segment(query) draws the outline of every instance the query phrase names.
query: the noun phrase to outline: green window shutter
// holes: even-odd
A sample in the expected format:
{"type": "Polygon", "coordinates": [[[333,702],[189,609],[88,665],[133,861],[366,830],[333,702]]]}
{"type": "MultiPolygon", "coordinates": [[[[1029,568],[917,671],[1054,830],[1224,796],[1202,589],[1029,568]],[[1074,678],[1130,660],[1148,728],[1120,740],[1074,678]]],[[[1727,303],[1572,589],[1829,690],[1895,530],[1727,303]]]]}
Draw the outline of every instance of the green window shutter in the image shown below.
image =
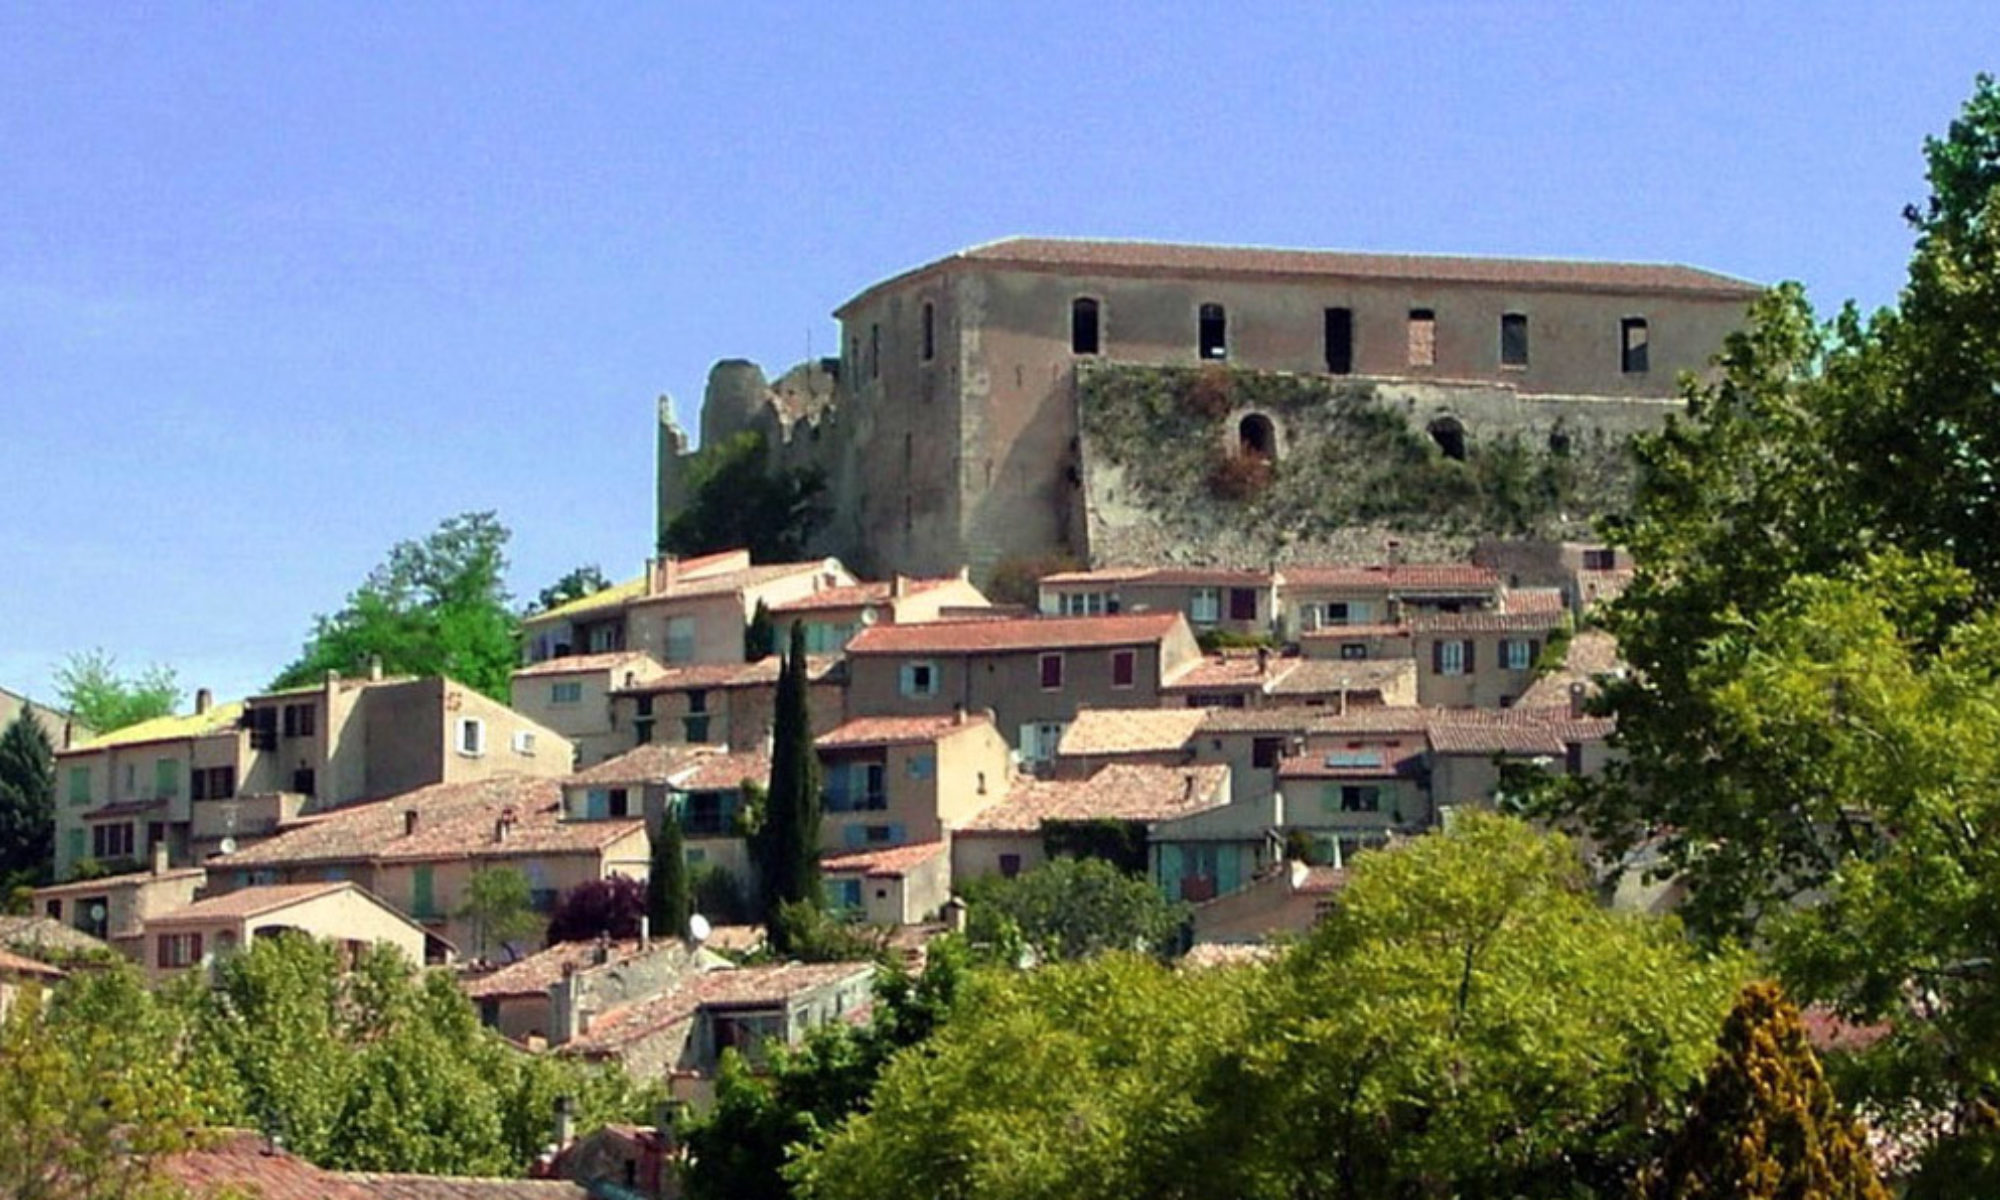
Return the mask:
{"type": "Polygon", "coordinates": [[[174,759],[156,759],[155,770],[155,795],[161,797],[176,797],[179,793],[179,765],[174,759]]]}
{"type": "Polygon", "coordinates": [[[434,915],[435,904],[433,890],[433,867],[426,865],[413,868],[412,901],[412,914],[421,920],[434,915]]]}
{"type": "Polygon", "coordinates": [[[67,838],[68,860],[71,866],[87,857],[86,830],[79,828],[73,828],[67,831],[67,838]]]}
{"type": "Polygon", "coordinates": [[[91,799],[91,773],[88,767],[77,766],[69,769],[69,803],[74,806],[87,805],[91,799]]]}

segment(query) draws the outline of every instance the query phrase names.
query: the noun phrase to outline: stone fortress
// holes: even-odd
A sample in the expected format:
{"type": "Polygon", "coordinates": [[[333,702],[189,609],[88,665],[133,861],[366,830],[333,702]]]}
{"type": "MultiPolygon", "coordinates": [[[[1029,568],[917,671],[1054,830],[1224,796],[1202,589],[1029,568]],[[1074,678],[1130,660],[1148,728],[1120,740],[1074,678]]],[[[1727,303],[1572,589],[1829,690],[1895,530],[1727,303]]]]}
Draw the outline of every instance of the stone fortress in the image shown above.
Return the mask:
{"type": "MultiPolygon", "coordinates": [[[[1760,288],[1741,279],[1684,266],[1289,250],[1014,237],[955,253],[871,285],[838,308],[842,354],[793,367],[773,382],[753,363],[727,359],[712,368],[699,421],[702,445],[758,430],[775,465],[822,470],[831,514],[813,546],[869,574],[943,574],[966,562],[980,579],[1008,561],[1256,563],[1381,559],[1386,543],[1423,557],[1459,554],[1481,533],[1577,537],[1630,486],[1625,441],[1676,410],[1680,374],[1705,369],[1760,288]]],[[[661,526],[684,501],[689,438],[660,404],[658,499],[661,526]]]]}

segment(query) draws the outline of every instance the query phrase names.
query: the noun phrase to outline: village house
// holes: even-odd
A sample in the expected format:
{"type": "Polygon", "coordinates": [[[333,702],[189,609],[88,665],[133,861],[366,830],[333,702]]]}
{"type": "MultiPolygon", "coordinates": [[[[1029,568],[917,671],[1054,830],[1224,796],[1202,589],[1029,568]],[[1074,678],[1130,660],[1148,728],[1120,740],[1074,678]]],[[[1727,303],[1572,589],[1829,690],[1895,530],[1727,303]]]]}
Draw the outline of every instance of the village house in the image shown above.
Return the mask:
{"type": "Polygon", "coordinates": [[[849,587],[857,581],[838,560],[830,558],[803,562],[753,565],[748,551],[738,549],[685,560],[668,555],[650,561],[642,576],[523,619],[522,626],[524,661],[530,664],[567,656],[639,651],[668,666],[745,662],[745,634],[758,605],[775,606],[828,589],[849,587]]]}
{"type": "Polygon", "coordinates": [[[1569,618],[1563,610],[1531,606],[1529,611],[1484,611],[1420,615],[1411,622],[1418,665],[1417,696],[1419,704],[1429,707],[1468,708],[1507,708],[1532,685],[1542,649],[1569,618]]]}
{"type": "Polygon", "coordinates": [[[136,961],[142,958],[145,929],[152,918],[188,906],[208,881],[204,868],[170,868],[164,841],[154,843],[149,869],[36,889],[32,894],[33,909],[41,915],[101,941],[136,961]]]}
{"type": "Polygon", "coordinates": [[[1181,612],[1198,634],[1212,631],[1247,637],[1268,636],[1276,629],[1278,614],[1277,577],[1270,573],[1212,568],[1134,567],[1065,572],[1044,576],[1038,586],[1040,613],[1050,616],[1092,616],[1121,613],[1181,612]]]}
{"type": "Polygon", "coordinates": [[[47,987],[65,977],[66,972],[54,966],[11,951],[0,945],[0,1022],[5,1019],[21,989],[28,986],[47,987]]]}
{"type": "Polygon", "coordinates": [[[690,867],[720,869],[745,888],[755,881],[740,823],[745,784],[767,789],[771,765],[768,750],[732,751],[724,747],[650,744],[575,775],[564,782],[564,808],[568,821],[595,821],[641,817],[650,836],[659,830],[668,813],[679,823],[684,839],[684,860],[690,867]]]}
{"type": "Polygon", "coordinates": [[[1487,567],[1455,563],[1424,563],[1420,564],[1326,565],[1291,565],[1282,569],[1281,588],[1288,637],[1295,641],[1318,631],[1353,626],[1400,626],[1421,613],[1476,611],[1499,607],[1502,576],[1487,567]]]}
{"type": "Polygon", "coordinates": [[[111,865],[141,861],[162,845],[174,864],[199,864],[211,854],[240,847],[304,816],[430,784],[480,779],[502,774],[563,775],[569,771],[573,752],[567,738],[446,677],[384,678],[373,672],[367,679],[330,675],[321,683],[216,706],[206,689],[198,691],[193,714],[156,718],[79,744],[58,754],[56,874],[67,878],[85,859],[111,865]]]}
{"type": "Polygon", "coordinates": [[[912,578],[897,574],[891,579],[829,589],[769,607],[776,634],[775,646],[781,649],[789,645],[790,631],[794,625],[803,626],[806,652],[810,655],[838,655],[859,630],[878,624],[908,624],[943,619],[947,613],[962,613],[989,607],[990,603],[961,567],[957,573],[936,578],[912,578]]]}
{"type": "Polygon", "coordinates": [[[857,718],[815,739],[823,790],[820,845],[828,852],[857,851],[914,843],[934,843],[1007,794],[1012,773],[1009,747],[990,712],[956,711],[939,715],[857,718]]]}
{"type": "Polygon", "coordinates": [[[1409,705],[1417,702],[1417,671],[1414,659],[1325,659],[1275,655],[1266,650],[1215,655],[1188,669],[1160,689],[1169,704],[1179,703],[1191,708],[1233,708],[1283,706],[1330,707],[1342,712],[1350,708],[1409,705]]]}
{"type": "Polygon", "coordinates": [[[645,652],[617,651],[599,654],[571,655],[532,663],[515,671],[510,678],[510,706],[517,712],[569,739],[575,749],[574,767],[587,767],[616,756],[635,744],[629,728],[621,730],[614,718],[613,692],[618,688],[635,688],[668,670],[645,652]]]}
{"type": "Polygon", "coordinates": [[[581,940],[557,943],[485,974],[461,978],[459,986],[478,1009],[483,1024],[525,1048],[539,1050],[571,1039],[596,1016],[617,1005],[678,985],[684,977],[702,970],[730,967],[732,963],[726,958],[673,937],[647,938],[581,940]]]}
{"type": "Polygon", "coordinates": [[[1056,778],[1089,778],[1100,767],[1114,762],[1176,766],[1195,761],[1194,738],[1209,714],[1196,708],[1164,708],[1160,709],[1088,709],[1080,711],[1062,735],[1052,773],[1056,778]]]}
{"type": "Polygon", "coordinates": [[[427,955],[427,934],[424,929],[352,881],[250,887],[205,899],[147,918],[144,923],[145,950],[142,961],[156,976],[201,966],[248,948],[258,939],[292,933],[337,943],[350,958],[364,947],[380,944],[393,947],[417,965],[449,956],[448,947],[427,955]]]}
{"type": "Polygon", "coordinates": [[[954,880],[949,843],[943,839],[833,853],[823,856],[820,865],[827,910],[849,919],[885,926],[913,926],[937,919],[951,897],[954,880]]]}
{"type": "Polygon", "coordinates": [[[1053,761],[1065,727],[1081,709],[1096,707],[1152,707],[1162,703],[1162,687],[1201,659],[1191,628],[1181,612],[1080,617],[1034,617],[941,622],[901,626],[875,626],[857,635],[848,645],[849,711],[859,714],[908,715],[989,709],[1023,762],[1038,767],[1053,761]]]}
{"type": "Polygon", "coordinates": [[[1629,551],[1599,542],[1488,539],[1479,540],[1472,552],[1472,562],[1501,572],[1513,587],[1543,587],[1556,590],[1574,616],[1581,620],[1594,606],[1615,599],[1631,581],[1635,565],[1629,551]]]}
{"type": "Polygon", "coordinates": [[[358,883],[446,943],[470,946],[476,932],[462,908],[475,871],[509,868],[526,876],[535,910],[547,914],[561,894],[585,882],[620,874],[643,880],[649,871],[650,845],[641,819],[570,821],[562,819],[562,784],[559,779],[513,776],[430,786],[300,820],[266,841],[210,860],[210,884],[220,892],[265,885],[348,880],[358,883]]]}
{"type": "MultiPolygon", "coordinates": [[[[740,751],[766,746],[774,727],[776,684],[781,664],[780,655],[769,655],[753,663],[713,664],[669,668],[651,677],[622,685],[611,692],[612,744],[622,751],[649,743],[723,744],[740,751]]],[[[806,659],[807,697],[812,729],[818,734],[840,724],[846,711],[845,666],[838,656],[818,655],[806,659]]]]}
{"type": "Polygon", "coordinates": [[[1241,945],[1267,942],[1278,936],[1303,936],[1329,913],[1347,877],[1345,868],[1306,863],[1292,858],[1266,870],[1242,888],[1197,906],[1192,917],[1193,939],[1196,945],[1241,945]]]}

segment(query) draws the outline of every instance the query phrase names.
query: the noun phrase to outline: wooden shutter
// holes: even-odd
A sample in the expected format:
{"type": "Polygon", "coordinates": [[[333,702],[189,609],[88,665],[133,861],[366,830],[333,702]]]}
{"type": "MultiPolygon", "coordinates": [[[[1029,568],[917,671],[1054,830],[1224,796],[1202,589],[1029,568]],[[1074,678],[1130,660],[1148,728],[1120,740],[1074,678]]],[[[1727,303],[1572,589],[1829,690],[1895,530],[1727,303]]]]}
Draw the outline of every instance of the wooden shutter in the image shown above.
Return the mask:
{"type": "Polygon", "coordinates": [[[1529,669],[1533,669],[1539,660],[1541,648],[1541,642],[1536,639],[1530,639],[1528,643],[1528,663],[1529,669]]]}
{"type": "Polygon", "coordinates": [[[1468,638],[1463,641],[1463,673],[1469,676],[1475,673],[1475,649],[1476,643],[1475,639],[1468,638]]]}
{"type": "Polygon", "coordinates": [[[1432,670],[1434,674],[1442,674],[1444,667],[1444,642],[1441,638],[1433,642],[1432,651],[1432,670]]]}

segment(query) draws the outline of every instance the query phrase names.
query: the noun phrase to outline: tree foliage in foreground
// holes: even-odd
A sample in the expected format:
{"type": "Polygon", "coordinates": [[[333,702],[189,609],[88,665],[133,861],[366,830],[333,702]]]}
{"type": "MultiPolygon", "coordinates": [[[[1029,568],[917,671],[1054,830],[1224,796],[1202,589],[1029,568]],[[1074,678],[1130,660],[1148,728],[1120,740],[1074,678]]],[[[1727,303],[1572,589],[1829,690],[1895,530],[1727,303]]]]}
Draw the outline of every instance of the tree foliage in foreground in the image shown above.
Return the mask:
{"type": "Polygon", "coordinates": [[[1018,949],[1029,949],[1041,961],[1074,960],[1116,950],[1161,953],[1172,951],[1189,913],[1187,905],[1166,900],[1151,879],[1129,876],[1104,859],[1057,857],[1011,880],[993,877],[976,881],[967,888],[968,934],[974,943],[994,949],[1004,961],[1015,961],[1018,949]]]}
{"type": "Polygon", "coordinates": [[[1568,786],[1548,811],[1580,822],[1614,853],[1647,842],[1687,885],[1689,923],[1703,935],[1767,939],[1786,987],[1804,1001],[1831,1002],[1853,1020],[1893,1022],[1895,1032],[1853,1064],[1829,1063],[1851,1098],[1890,1120],[1914,1114],[1925,1128],[1985,1135],[2000,1096],[2000,938],[1989,915],[2000,906],[2000,717],[2000,247],[2000,87],[1984,76],[1945,137],[1926,141],[1930,197],[1908,211],[1918,242],[1897,307],[1864,319],[1851,308],[1821,327],[1794,286],[1767,295],[1724,351],[1716,380],[1688,391],[1688,415],[1640,444],[1641,482],[1630,524],[1618,531],[1640,565],[1636,581],[1605,617],[1634,671],[1606,692],[1625,757],[1602,782],[1568,786]]]}
{"type": "Polygon", "coordinates": [[[1800,1014],[1774,983],[1755,983],[1746,988],[1724,1025],[1720,1041],[1721,1055],[1693,1095],[1692,1111],[1658,1163],[1648,1166],[1637,1188],[1640,1200],[1700,1200],[1723,1196],[1759,1200],[1885,1200],[1889,1196],[1876,1174],[1863,1127],[1839,1107],[1807,1040],[1800,1014]]]}
{"type": "Polygon", "coordinates": [[[1602,911],[1572,847],[1505,818],[1468,816],[1452,831],[1359,860],[1339,908],[1297,949],[1274,965],[1179,974],[1148,959],[1116,953],[1024,973],[987,973],[924,1048],[891,1061],[865,1110],[800,1158],[794,1173],[807,1195],[829,1200],[902,1193],[962,1197],[1321,1197],[1619,1194],[1651,1152],[1655,1135],[1710,1057],[1715,1032],[1745,971],[1738,957],[1695,954],[1672,922],[1602,911]]]}
{"type": "Polygon", "coordinates": [[[455,915],[471,923],[473,934],[472,950],[477,957],[487,958],[495,951],[505,951],[512,957],[518,957],[521,948],[543,928],[541,918],[533,911],[531,882],[523,871],[510,867],[486,867],[474,871],[471,875],[464,900],[455,915]]]}
{"type": "Polygon", "coordinates": [[[759,562],[797,561],[804,556],[806,544],[826,518],[824,477],[815,469],[770,467],[767,443],[761,434],[747,431],[713,447],[703,446],[688,466],[688,503],[666,524],[659,549],[684,557],[744,547],[759,562]]]}
{"type": "Polygon", "coordinates": [[[377,656],[388,673],[421,676],[444,675],[506,703],[516,656],[516,622],[505,586],[507,529],[491,511],[462,514],[448,519],[423,540],[398,542],[335,614],[316,617],[315,629],[301,655],[272,682],[273,689],[313,684],[333,670],[349,676],[364,673],[377,656]]]}
{"type": "Polygon", "coordinates": [[[78,724],[100,735],[174,713],[182,695],[174,669],[156,664],[136,674],[126,675],[118,670],[115,659],[100,648],[71,655],[56,671],[55,684],[61,704],[78,724]]]}

